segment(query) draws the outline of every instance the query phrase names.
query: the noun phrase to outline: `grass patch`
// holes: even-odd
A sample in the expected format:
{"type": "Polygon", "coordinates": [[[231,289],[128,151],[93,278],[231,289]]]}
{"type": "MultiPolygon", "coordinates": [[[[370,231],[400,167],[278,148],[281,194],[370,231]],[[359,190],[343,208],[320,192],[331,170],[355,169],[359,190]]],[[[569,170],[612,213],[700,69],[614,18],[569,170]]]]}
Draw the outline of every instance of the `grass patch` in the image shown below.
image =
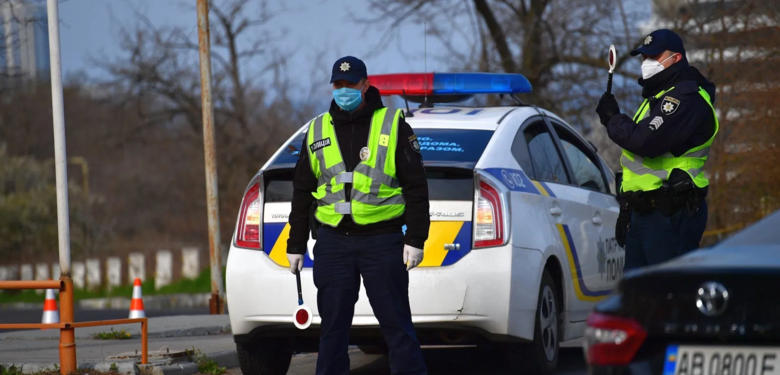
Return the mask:
{"type": "MultiPolygon", "coordinates": [[[[200,273],[196,279],[181,279],[167,286],[163,287],[159,290],[154,290],[154,278],[148,278],[142,285],[142,292],[144,296],[176,294],[184,293],[188,294],[199,293],[207,293],[211,291],[211,281],[209,268],[200,273]]],[[[78,289],[74,290],[74,300],[77,301],[85,299],[113,297],[121,297],[130,298],[132,295],[132,285],[125,285],[123,286],[115,287],[110,291],[105,288],[93,291],[78,289]]],[[[0,304],[9,303],[43,303],[44,299],[44,294],[36,294],[34,290],[25,290],[19,291],[7,290],[0,293],[0,304]]],[[[225,280],[225,269],[223,266],[223,284],[225,280]]]]}
{"type": "Polygon", "coordinates": [[[125,330],[114,331],[113,326],[109,332],[99,332],[94,335],[94,339],[111,340],[118,340],[129,339],[132,337],[130,333],[125,330]]]}
{"type": "Polygon", "coordinates": [[[0,365],[0,375],[22,375],[22,373],[21,368],[17,368],[16,366],[4,367],[0,365]]]}
{"type": "Polygon", "coordinates": [[[213,360],[209,358],[198,349],[193,348],[192,350],[186,350],[187,355],[189,356],[194,363],[198,365],[198,372],[202,374],[215,375],[221,375],[225,373],[227,368],[221,367],[213,360]]]}

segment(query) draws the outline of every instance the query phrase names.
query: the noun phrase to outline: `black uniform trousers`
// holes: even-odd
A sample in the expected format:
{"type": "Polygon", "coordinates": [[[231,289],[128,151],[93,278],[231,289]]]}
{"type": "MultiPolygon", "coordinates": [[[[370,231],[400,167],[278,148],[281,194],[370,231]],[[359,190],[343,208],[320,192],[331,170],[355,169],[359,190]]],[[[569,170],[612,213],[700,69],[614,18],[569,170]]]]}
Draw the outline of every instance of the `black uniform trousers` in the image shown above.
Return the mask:
{"type": "Polygon", "coordinates": [[[625,250],[626,258],[624,266],[624,271],[662,263],[699,248],[699,244],[705,229],[708,217],[706,200],[702,199],[697,211],[689,215],[687,209],[683,208],[670,216],[665,216],[657,211],[646,213],[632,212],[630,225],[626,238],[625,250]]]}
{"type": "Polygon", "coordinates": [[[319,352],[316,375],[348,375],[350,362],[348,354],[349,335],[362,277],[366,292],[389,349],[390,370],[392,374],[427,374],[423,356],[412,322],[408,293],[409,276],[403,261],[403,233],[360,236],[347,236],[324,227],[319,229],[317,241],[313,249],[314,261],[313,277],[317,292],[318,311],[322,320],[319,352]]]}

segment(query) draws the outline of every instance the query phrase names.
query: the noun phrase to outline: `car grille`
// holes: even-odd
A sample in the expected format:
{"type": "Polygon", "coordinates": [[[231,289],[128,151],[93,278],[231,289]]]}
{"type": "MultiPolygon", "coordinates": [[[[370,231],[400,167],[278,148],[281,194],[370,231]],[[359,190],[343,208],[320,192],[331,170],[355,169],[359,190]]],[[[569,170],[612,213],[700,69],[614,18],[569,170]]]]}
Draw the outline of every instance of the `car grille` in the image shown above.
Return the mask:
{"type": "Polygon", "coordinates": [[[655,273],[629,280],[621,286],[622,298],[621,315],[633,317],[647,329],[649,339],[658,338],[688,341],[710,340],[747,341],[755,342],[767,340],[774,341],[780,339],[780,273],[762,271],[735,274],[710,270],[708,272],[684,273],[655,273]],[[712,280],[723,285],[728,292],[728,301],[722,313],[714,316],[708,316],[701,312],[697,306],[697,292],[701,285],[712,280]]]}

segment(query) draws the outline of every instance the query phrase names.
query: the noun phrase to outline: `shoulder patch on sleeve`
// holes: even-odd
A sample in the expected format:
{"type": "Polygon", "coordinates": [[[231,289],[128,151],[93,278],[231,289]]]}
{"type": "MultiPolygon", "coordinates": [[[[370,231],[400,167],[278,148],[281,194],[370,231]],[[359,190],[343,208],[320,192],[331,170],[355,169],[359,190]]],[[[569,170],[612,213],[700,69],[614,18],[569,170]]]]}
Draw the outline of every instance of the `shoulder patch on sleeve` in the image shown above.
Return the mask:
{"type": "Polygon", "coordinates": [[[411,147],[415,152],[419,153],[421,152],[419,142],[416,135],[414,133],[412,136],[408,137],[409,142],[411,147]]]}
{"type": "Polygon", "coordinates": [[[670,115],[676,112],[681,105],[681,101],[673,97],[666,95],[661,104],[661,110],[664,115],[670,115]]]}

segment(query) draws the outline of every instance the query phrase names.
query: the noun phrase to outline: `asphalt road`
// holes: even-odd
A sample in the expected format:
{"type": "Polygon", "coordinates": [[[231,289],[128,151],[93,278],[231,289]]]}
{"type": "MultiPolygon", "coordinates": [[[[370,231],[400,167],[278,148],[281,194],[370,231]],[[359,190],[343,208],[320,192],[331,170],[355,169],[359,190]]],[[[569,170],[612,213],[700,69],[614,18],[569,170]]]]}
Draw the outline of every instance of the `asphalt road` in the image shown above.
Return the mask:
{"type": "MultiPolygon", "coordinates": [[[[129,311],[124,309],[118,310],[86,310],[77,308],[74,312],[75,322],[103,320],[120,319],[128,319],[129,311]]],[[[7,323],[40,323],[42,318],[42,310],[12,309],[0,309],[0,322],[7,323]]],[[[146,317],[152,317],[187,315],[197,315],[208,314],[208,307],[199,307],[195,308],[170,309],[162,310],[146,310],[146,317]]],[[[0,333],[13,331],[11,330],[0,330],[0,333]]]]}
{"type": "MultiPolygon", "coordinates": [[[[461,375],[501,375],[514,373],[509,368],[472,348],[426,349],[424,353],[430,375],[456,374],[461,375]]],[[[350,351],[351,365],[350,375],[389,375],[389,364],[387,356],[365,354],[354,348],[350,351]]],[[[557,374],[562,375],[587,375],[586,368],[581,348],[567,348],[561,350],[557,374]]],[[[129,312],[125,310],[83,310],[77,309],[75,313],[76,321],[104,320],[126,318],[129,312]]],[[[34,310],[0,310],[0,322],[27,323],[40,322],[42,311],[34,310]]],[[[288,375],[309,375],[315,373],[317,353],[294,356],[288,375]]],[[[167,310],[146,310],[147,317],[208,314],[208,307],[187,309],[167,310]]],[[[198,346],[198,341],[212,339],[205,337],[201,338],[187,338],[189,344],[198,346]]],[[[241,375],[240,368],[229,369],[227,375],[241,375]]]]}
{"type": "MultiPolygon", "coordinates": [[[[522,373],[510,369],[485,357],[475,350],[470,348],[458,348],[454,349],[424,349],[429,375],[448,375],[452,374],[465,375],[503,375],[517,373],[522,373]]],[[[350,350],[351,368],[350,375],[390,375],[389,365],[387,356],[371,355],[364,354],[358,350],[350,350]]],[[[587,375],[582,349],[576,348],[568,348],[561,351],[558,368],[555,374],[566,375],[587,375]]],[[[294,357],[287,375],[309,375],[315,373],[317,354],[310,354],[294,357]]],[[[240,368],[229,369],[226,375],[242,375],[240,368]]]]}

